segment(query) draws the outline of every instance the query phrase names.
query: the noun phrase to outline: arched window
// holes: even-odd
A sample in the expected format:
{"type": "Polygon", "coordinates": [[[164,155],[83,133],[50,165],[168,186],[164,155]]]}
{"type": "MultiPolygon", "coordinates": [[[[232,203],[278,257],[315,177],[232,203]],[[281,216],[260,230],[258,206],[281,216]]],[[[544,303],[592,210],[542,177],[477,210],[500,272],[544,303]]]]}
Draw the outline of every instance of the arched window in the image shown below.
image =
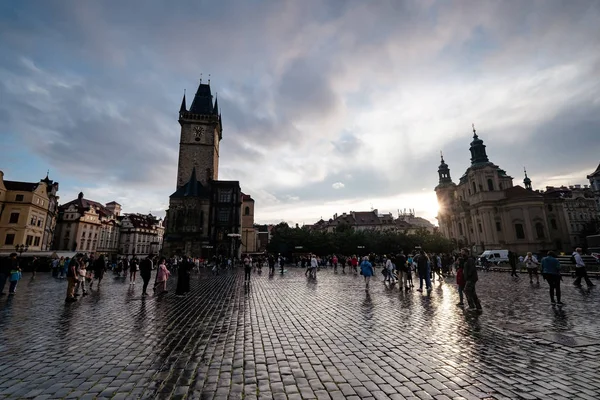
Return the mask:
{"type": "Polygon", "coordinates": [[[462,223],[460,223],[458,224],[459,232],[459,233],[462,237],[463,234],[464,236],[463,229],[462,223]]]}
{"type": "Polygon", "coordinates": [[[503,186],[502,183],[499,183],[499,189],[502,190],[503,190],[503,186]]]}
{"type": "Polygon", "coordinates": [[[244,210],[244,215],[246,216],[250,215],[250,210],[249,206],[246,206],[244,210]]]}
{"type": "Polygon", "coordinates": [[[542,239],[545,237],[543,224],[539,222],[538,221],[535,225],[536,233],[538,239],[542,239]]]}
{"type": "Polygon", "coordinates": [[[523,224],[519,223],[517,223],[515,224],[515,228],[516,238],[519,239],[525,239],[525,234],[523,224]]]}
{"type": "Polygon", "coordinates": [[[553,230],[557,230],[558,229],[557,227],[557,223],[555,219],[551,219],[550,224],[551,222],[551,226],[553,230]]]}
{"type": "Polygon", "coordinates": [[[476,186],[475,182],[472,182],[472,190],[474,195],[477,191],[476,188],[476,186]]]}
{"type": "Polygon", "coordinates": [[[488,179],[487,182],[489,192],[490,191],[494,191],[494,187],[492,179],[488,179]]]}

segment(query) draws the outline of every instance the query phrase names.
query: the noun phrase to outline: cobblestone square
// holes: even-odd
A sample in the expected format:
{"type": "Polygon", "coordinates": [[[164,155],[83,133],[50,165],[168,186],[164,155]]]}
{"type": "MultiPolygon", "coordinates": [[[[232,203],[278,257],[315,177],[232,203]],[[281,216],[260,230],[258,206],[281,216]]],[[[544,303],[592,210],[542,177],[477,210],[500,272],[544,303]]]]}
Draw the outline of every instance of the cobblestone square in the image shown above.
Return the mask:
{"type": "Polygon", "coordinates": [[[436,281],[432,293],[404,292],[374,280],[366,293],[361,275],[334,273],[331,269],[321,270],[315,280],[306,280],[303,269],[289,268],[285,275],[252,274],[252,283],[244,285],[242,270],[212,276],[205,272],[192,276],[191,291],[185,298],[174,296],[175,275],[169,293],[160,297],[141,298],[141,280],[134,286],[108,273],[100,289],[72,304],[64,304],[66,283],[41,273],[34,280],[26,273],[13,298],[0,297],[0,398],[58,399],[62,398],[259,399],[514,399],[600,399],[600,329],[599,290],[573,288],[571,278],[563,278],[563,308],[550,306],[547,283],[531,286],[524,274],[517,282],[504,273],[480,273],[478,292],[484,308],[482,315],[457,308],[458,296],[453,276],[442,283],[436,281]]]}

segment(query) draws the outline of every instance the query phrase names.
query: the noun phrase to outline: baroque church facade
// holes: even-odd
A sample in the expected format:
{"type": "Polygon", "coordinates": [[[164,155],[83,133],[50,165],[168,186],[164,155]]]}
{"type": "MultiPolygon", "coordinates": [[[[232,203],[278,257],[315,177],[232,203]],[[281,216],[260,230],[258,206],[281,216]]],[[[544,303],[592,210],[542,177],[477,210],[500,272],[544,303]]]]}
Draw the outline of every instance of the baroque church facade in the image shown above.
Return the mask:
{"type": "Polygon", "coordinates": [[[438,219],[440,230],[444,236],[454,241],[456,247],[468,247],[475,253],[479,254],[487,249],[509,249],[521,255],[529,251],[538,252],[550,250],[567,251],[571,249],[562,199],[532,189],[532,183],[525,172],[524,186],[513,186],[513,178],[498,166],[489,161],[484,144],[473,127],[473,139],[470,145],[471,163],[456,185],[452,180],[449,167],[442,156],[441,163],[438,169],[439,183],[435,189],[439,205],[438,219]]]}
{"type": "MultiPolygon", "coordinates": [[[[207,258],[214,256],[239,256],[240,250],[251,251],[242,240],[242,205],[248,201],[249,196],[242,193],[239,181],[226,181],[218,179],[219,160],[219,147],[223,132],[222,121],[217,99],[213,102],[210,84],[205,84],[201,82],[189,108],[184,95],[179,112],[179,123],[181,127],[176,191],[170,196],[165,222],[165,236],[163,244],[163,253],[168,256],[179,255],[207,258]]],[[[246,231],[246,236],[255,234],[251,225],[246,231]]]]}

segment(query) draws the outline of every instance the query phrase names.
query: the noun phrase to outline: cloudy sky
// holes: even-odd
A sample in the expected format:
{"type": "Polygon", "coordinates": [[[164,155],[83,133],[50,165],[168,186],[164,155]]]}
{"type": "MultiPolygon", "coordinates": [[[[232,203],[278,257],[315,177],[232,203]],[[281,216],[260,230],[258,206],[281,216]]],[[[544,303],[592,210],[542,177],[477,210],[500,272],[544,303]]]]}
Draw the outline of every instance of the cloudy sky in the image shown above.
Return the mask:
{"type": "Polygon", "coordinates": [[[82,190],[87,198],[103,202],[118,200],[127,212],[163,213],[175,188],[179,130],[177,117],[183,91],[194,94],[201,72],[205,80],[211,73],[211,87],[218,95],[224,123],[219,179],[240,179],[243,191],[255,197],[257,222],[310,222],[346,211],[376,208],[384,212],[413,207],[419,215],[433,220],[437,206],[433,190],[438,180],[439,151],[443,150],[455,182],[468,166],[472,122],[485,142],[490,160],[503,168],[520,183],[525,165],[537,189],[547,185],[585,183],[585,175],[595,170],[600,158],[600,1],[408,1],[392,0],[154,1],[22,1],[0,2],[0,167],[8,180],[33,181],[44,177],[47,169],[60,184],[61,202],[71,201],[82,190]]]}

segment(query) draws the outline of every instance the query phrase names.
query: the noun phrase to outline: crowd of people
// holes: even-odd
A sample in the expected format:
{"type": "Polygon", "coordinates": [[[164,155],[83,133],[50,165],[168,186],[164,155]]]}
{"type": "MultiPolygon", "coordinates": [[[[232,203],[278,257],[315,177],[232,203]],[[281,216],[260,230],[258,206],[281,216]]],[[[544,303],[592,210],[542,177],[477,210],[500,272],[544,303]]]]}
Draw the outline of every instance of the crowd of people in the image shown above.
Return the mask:
{"type": "MultiPolygon", "coordinates": [[[[129,285],[135,285],[138,273],[143,282],[142,296],[146,296],[153,269],[157,269],[153,288],[156,296],[167,292],[167,280],[173,273],[177,274],[176,296],[182,296],[190,291],[190,275],[204,268],[209,269],[217,276],[221,271],[233,268],[240,264],[244,267],[244,284],[250,284],[252,272],[262,273],[262,268],[268,268],[271,276],[278,267],[281,274],[285,272],[284,265],[288,263],[305,269],[305,276],[310,279],[316,279],[319,268],[332,267],[334,272],[361,274],[364,278],[365,290],[369,290],[370,281],[375,274],[375,268],[380,266],[384,284],[398,285],[399,289],[407,291],[414,289],[413,275],[420,280],[417,291],[431,291],[433,282],[455,277],[459,295],[459,306],[464,306],[465,297],[470,310],[482,310],[476,291],[476,284],[478,280],[477,261],[467,248],[456,254],[428,254],[419,248],[412,254],[399,253],[394,255],[343,256],[331,255],[323,258],[312,254],[295,255],[290,261],[280,254],[243,254],[240,260],[224,257],[214,257],[210,260],[188,257],[159,257],[151,254],[141,259],[125,257],[110,261],[102,255],[97,256],[80,253],[71,258],[63,257],[51,260],[51,271],[55,279],[68,279],[66,302],[75,302],[79,296],[86,296],[95,284],[99,288],[106,272],[111,269],[116,278],[129,279],[129,285]]],[[[526,268],[531,284],[539,284],[540,275],[548,282],[551,303],[561,305],[561,265],[555,253],[550,251],[541,261],[530,252],[522,257],[510,256],[511,276],[518,278],[515,265],[517,261],[526,268]]],[[[4,285],[9,282],[9,295],[14,295],[22,273],[17,253],[13,253],[7,258],[0,258],[0,295],[4,295],[4,285]]],[[[575,286],[580,287],[583,279],[589,287],[595,286],[588,277],[581,248],[577,248],[570,260],[575,267],[575,286]]],[[[34,279],[39,261],[34,257],[31,264],[34,279]]]]}

